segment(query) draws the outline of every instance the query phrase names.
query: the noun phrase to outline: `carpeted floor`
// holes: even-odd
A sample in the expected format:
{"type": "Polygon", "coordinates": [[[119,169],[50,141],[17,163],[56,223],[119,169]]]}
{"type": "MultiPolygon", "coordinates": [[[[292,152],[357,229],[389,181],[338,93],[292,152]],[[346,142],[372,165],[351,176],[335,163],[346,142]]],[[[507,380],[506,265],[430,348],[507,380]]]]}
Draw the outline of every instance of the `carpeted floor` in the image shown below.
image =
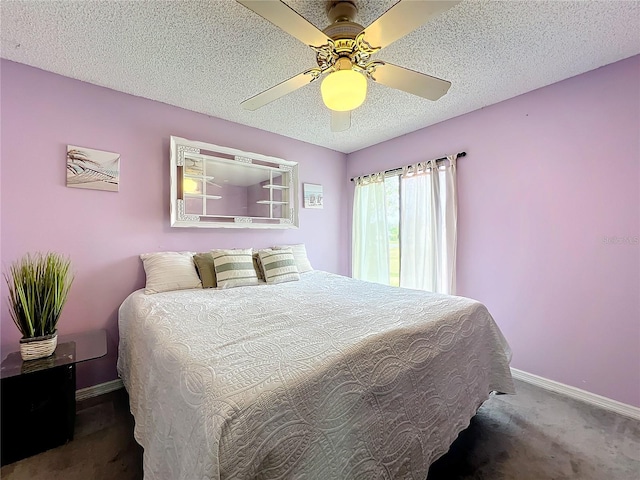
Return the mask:
{"type": "MultiPolygon", "coordinates": [[[[492,396],[482,407],[467,429],[462,432],[447,454],[432,465],[427,480],[635,480],[640,479],[640,422],[560,396],[521,382],[517,382],[518,396],[492,396]]],[[[86,401],[78,405],[75,440],[66,445],[4,467],[0,471],[0,477],[4,480],[124,480],[142,479],[142,450],[132,438],[133,420],[128,411],[128,398],[122,390],[86,401]]]]}

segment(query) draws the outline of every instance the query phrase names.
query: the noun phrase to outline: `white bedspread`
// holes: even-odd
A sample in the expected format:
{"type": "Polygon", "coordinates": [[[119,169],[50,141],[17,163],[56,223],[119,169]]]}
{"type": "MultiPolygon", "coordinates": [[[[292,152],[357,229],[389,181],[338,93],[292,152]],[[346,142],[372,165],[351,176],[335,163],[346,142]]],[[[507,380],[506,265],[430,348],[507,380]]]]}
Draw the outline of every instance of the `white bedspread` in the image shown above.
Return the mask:
{"type": "Polygon", "coordinates": [[[443,454],[492,390],[515,393],[509,369],[510,349],[484,305],[469,299],[382,286],[314,270],[303,275],[299,282],[218,290],[203,289],[145,295],[139,290],[128,297],[119,310],[120,344],[118,370],[129,393],[137,440],[144,448],[145,480],[256,479],[406,479],[425,480],[431,462],[443,454]]]}

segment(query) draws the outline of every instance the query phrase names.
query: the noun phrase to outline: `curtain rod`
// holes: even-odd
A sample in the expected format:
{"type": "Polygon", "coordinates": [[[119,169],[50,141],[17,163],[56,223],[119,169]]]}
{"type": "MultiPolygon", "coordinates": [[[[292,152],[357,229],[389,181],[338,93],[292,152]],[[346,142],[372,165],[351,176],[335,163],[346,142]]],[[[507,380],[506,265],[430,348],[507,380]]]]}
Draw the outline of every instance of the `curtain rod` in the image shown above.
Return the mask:
{"type": "MultiPolygon", "coordinates": [[[[400,167],[392,169],[389,170],[385,170],[384,173],[386,175],[397,172],[400,173],[403,169],[405,167],[400,167]]],[[[464,151],[457,154],[457,158],[465,157],[466,156],[466,152],[464,151]]],[[[447,160],[447,157],[442,157],[434,160],[437,162],[447,160]]],[[[353,181],[358,177],[354,177],[349,180],[353,181]]],[[[368,175],[363,175],[366,176],[368,175]]]]}

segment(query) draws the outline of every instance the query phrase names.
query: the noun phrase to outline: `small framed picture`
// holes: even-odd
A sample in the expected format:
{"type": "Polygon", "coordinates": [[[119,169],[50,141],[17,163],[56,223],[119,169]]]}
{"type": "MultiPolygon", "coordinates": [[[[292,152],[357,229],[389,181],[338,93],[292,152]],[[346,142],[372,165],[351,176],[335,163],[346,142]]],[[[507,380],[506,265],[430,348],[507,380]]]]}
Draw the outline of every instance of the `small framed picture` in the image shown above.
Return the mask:
{"type": "Polygon", "coordinates": [[[119,169],[120,155],[116,153],[97,150],[78,146],[67,145],[67,161],[66,170],[68,187],[100,190],[118,192],[119,184],[119,169]]]}
{"type": "Polygon", "coordinates": [[[304,204],[304,208],[308,208],[323,209],[323,185],[305,183],[303,184],[304,204]]]}

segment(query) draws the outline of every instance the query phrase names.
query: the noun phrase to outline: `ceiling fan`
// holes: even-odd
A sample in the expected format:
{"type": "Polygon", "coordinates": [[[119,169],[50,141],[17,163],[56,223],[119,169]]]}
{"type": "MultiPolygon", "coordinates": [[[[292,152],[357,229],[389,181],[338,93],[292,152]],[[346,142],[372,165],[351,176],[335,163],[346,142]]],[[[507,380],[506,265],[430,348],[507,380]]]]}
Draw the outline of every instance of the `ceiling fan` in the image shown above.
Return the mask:
{"type": "Polygon", "coordinates": [[[446,94],[450,86],[450,82],[383,61],[370,59],[373,54],[414,30],[432,18],[462,1],[400,0],[370,25],[366,28],[354,22],[358,9],[355,0],[330,0],[326,2],[326,11],[331,24],[321,31],[280,0],[236,0],[241,4],[312,48],[316,53],[317,67],[311,68],[243,102],[241,107],[253,111],[316,80],[327,73],[320,87],[324,104],[331,110],[331,130],[335,132],[347,130],[351,123],[351,111],[361,105],[366,97],[367,79],[434,101],[446,94]]]}

